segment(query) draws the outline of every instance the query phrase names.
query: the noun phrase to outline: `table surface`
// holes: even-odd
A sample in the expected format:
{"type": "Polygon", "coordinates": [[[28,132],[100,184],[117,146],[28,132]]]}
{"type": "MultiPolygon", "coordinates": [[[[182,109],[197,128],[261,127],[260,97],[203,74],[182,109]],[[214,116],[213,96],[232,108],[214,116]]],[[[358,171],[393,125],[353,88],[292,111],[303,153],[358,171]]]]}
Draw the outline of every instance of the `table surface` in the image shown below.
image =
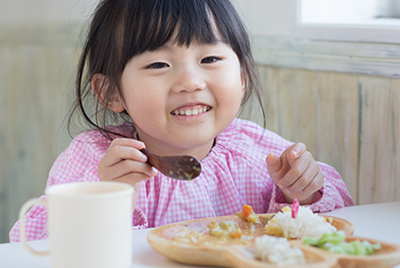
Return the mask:
{"type": "MultiPolygon", "coordinates": [[[[367,238],[377,239],[382,241],[400,244],[400,233],[399,229],[400,223],[400,202],[393,202],[389,203],[383,203],[342,208],[326,213],[320,214],[334,216],[346,219],[354,224],[355,228],[354,235],[367,238]]],[[[203,266],[190,266],[174,262],[159,254],[152,249],[148,243],[146,238],[147,234],[151,229],[146,229],[142,230],[136,230],[132,231],[133,248],[133,261],[131,267],[139,268],[160,267],[205,267],[203,266]]],[[[0,245],[0,267],[8,268],[33,267],[43,268],[50,267],[50,258],[34,256],[24,249],[21,243],[5,243],[0,245]]],[[[30,242],[33,247],[38,250],[44,250],[48,248],[48,240],[30,242]]],[[[400,268],[399,264],[396,268],[400,268]]]]}

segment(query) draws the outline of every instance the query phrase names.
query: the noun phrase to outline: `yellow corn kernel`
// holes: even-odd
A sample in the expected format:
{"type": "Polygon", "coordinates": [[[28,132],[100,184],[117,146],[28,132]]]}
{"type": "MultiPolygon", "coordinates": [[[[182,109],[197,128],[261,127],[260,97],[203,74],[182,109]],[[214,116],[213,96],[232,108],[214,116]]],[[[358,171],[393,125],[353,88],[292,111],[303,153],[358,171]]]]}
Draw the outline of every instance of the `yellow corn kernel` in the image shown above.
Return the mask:
{"type": "Polygon", "coordinates": [[[282,237],[284,236],[283,231],[283,230],[279,225],[275,224],[272,223],[272,221],[265,226],[265,230],[267,234],[275,236],[282,237]]]}
{"type": "Polygon", "coordinates": [[[286,206],[282,208],[282,212],[290,212],[291,210],[292,209],[288,206],[286,206]]]}
{"type": "Polygon", "coordinates": [[[212,222],[207,226],[211,229],[214,229],[219,227],[219,223],[216,221],[212,222]]]}

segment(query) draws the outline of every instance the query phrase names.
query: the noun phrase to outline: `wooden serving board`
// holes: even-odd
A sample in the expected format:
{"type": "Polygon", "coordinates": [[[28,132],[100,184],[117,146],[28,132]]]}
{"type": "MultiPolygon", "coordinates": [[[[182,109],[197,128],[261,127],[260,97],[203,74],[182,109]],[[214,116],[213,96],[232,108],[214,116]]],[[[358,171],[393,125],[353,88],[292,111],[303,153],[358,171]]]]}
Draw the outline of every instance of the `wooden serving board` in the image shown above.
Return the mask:
{"type": "MultiPolygon", "coordinates": [[[[156,228],[149,233],[147,237],[149,244],[159,253],[174,261],[189,264],[209,266],[262,268],[276,268],[276,265],[264,263],[254,258],[254,244],[252,240],[245,244],[241,244],[229,242],[204,244],[199,244],[188,242],[183,242],[175,241],[174,238],[178,233],[193,230],[199,230],[203,229],[210,223],[214,221],[224,221],[228,220],[238,223],[242,220],[235,216],[218,217],[194,220],[176,223],[156,228]]],[[[325,218],[332,218],[332,225],[346,233],[347,241],[358,240],[366,240],[373,244],[380,242],[382,247],[377,253],[369,256],[357,256],[337,254],[331,253],[324,250],[302,244],[304,243],[300,240],[293,240],[288,242],[293,246],[297,246],[304,252],[306,259],[306,265],[295,266],[302,268],[308,267],[315,268],[341,267],[344,268],[368,268],[379,267],[381,268],[392,267],[400,263],[400,246],[381,241],[352,236],[354,229],[353,224],[341,218],[328,216],[325,218]]],[[[259,214],[261,220],[264,225],[273,214],[259,214]]],[[[290,266],[278,266],[287,268],[290,266]]]]}

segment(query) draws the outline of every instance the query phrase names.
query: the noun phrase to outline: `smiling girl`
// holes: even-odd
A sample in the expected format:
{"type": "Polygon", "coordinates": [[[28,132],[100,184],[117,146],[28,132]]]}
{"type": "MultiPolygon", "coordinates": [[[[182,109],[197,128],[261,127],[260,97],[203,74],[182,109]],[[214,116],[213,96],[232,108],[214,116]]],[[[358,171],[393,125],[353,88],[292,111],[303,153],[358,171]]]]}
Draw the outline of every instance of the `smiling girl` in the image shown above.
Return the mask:
{"type": "MultiPolygon", "coordinates": [[[[73,182],[102,181],[117,181],[132,184],[135,190],[135,207],[132,217],[132,223],[135,228],[154,227],[185,220],[234,214],[246,204],[252,206],[256,213],[276,212],[296,198],[304,205],[310,204],[312,211],[322,212],[354,204],[340,176],[332,167],[315,161],[303,143],[292,143],[254,123],[236,118],[240,108],[254,94],[260,96],[260,89],[256,75],[248,36],[240,19],[229,0],[102,0],[96,9],[78,69],[76,88],[76,103],[72,115],[80,113],[91,128],[74,138],[70,145],[57,159],[50,172],[47,186],[73,182]],[[202,172],[194,181],[180,181],[165,176],[147,164],[147,157],[139,151],[144,147],[159,155],[192,155],[201,160],[202,172]]],[[[47,210],[39,205],[33,207],[26,217],[27,240],[47,239],[47,210]]],[[[19,221],[10,232],[10,241],[19,241],[19,221]]]]}

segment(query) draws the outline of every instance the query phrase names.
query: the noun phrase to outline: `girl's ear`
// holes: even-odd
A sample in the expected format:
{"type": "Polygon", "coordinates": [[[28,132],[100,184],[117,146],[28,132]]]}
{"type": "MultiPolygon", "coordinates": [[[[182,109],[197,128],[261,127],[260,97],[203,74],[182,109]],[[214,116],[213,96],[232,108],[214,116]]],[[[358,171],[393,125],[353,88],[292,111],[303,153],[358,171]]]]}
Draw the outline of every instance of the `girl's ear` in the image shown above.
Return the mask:
{"type": "Polygon", "coordinates": [[[248,79],[247,75],[243,72],[242,71],[241,78],[242,94],[242,96],[244,96],[246,89],[248,81],[248,79]]]}
{"type": "Polygon", "coordinates": [[[118,93],[114,95],[113,99],[108,100],[105,98],[106,94],[109,89],[110,86],[108,78],[104,75],[99,73],[95,74],[94,74],[91,80],[91,86],[93,91],[95,95],[103,106],[112,111],[116,113],[119,113],[125,110],[123,103],[118,93]]]}

